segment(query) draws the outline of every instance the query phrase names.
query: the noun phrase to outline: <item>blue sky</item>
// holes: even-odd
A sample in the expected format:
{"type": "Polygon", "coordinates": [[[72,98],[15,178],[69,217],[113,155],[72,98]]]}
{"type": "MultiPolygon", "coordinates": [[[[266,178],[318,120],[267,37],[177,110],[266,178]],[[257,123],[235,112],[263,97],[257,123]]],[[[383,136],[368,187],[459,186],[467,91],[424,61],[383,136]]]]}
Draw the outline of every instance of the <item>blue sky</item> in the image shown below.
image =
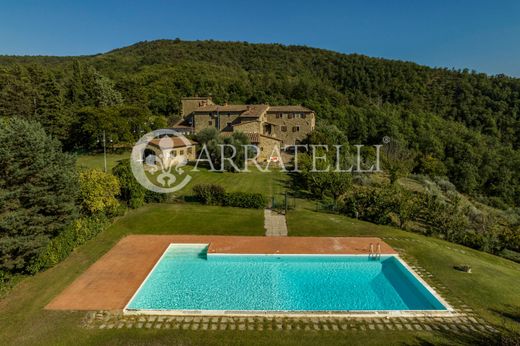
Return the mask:
{"type": "Polygon", "coordinates": [[[76,1],[43,1],[3,0],[0,4],[0,54],[19,55],[78,55],[104,52],[140,41],[165,38],[189,40],[207,39],[307,45],[347,53],[358,53],[371,56],[413,61],[424,65],[473,69],[492,74],[503,73],[520,77],[520,1],[510,0],[497,1],[465,0],[406,1],[402,0],[372,1],[281,1],[203,1],[167,1],[163,0],[121,1],[108,0],[76,1]]]}

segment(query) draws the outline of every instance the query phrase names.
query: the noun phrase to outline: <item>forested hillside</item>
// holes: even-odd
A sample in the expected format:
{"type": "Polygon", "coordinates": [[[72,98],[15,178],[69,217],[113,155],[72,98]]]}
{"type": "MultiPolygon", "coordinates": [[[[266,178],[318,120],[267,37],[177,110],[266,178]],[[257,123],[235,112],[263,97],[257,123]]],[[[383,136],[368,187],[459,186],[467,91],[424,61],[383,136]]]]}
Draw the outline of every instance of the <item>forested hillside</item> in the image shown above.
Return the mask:
{"type": "Polygon", "coordinates": [[[206,41],[192,42],[162,40],[142,43],[94,56],[72,57],[0,57],[0,116],[15,116],[39,121],[49,133],[61,140],[67,150],[91,150],[99,146],[100,131],[106,130],[112,143],[131,142],[143,131],[164,125],[178,116],[181,96],[211,95],[216,102],[235,102],[281,104],[302,104],[316,111],[320,123],[336,125],[351,144],[380,144],[383,136],[388,136],[415,152],[413,172],[433,176],[447,176],[458,190],[500,208],[517,207],[520,199],[520,80],[504,76],[490,76],[473,72],[429,68],[412,63],[341,54],[307,47],[206,41]]]}

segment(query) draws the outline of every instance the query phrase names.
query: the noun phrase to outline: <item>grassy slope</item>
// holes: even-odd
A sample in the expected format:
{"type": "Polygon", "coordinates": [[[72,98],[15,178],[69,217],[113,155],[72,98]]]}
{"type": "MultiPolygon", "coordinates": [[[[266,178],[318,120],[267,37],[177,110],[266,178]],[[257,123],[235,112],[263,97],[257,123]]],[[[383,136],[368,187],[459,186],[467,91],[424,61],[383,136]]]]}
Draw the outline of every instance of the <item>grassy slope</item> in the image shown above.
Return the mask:
{"type": "MultiPolygon", "coordinates": [[[[19,283],[7,297],[0,301],[0,344],[15,343],[68,344],[81,341],[87,342],[91,338],[98,338],[100,333],[83,329],[78,326],[85,313],[44,311],[43,307],[97,259],[106,252],[122,237],[127,234],[224,234],[259,235],[263,234],[263,212],[259,210],[251,210],[215,207],[206,207],[190,204],[166,204],[164,205],[150,205],[130,212],[97,237],[80,247],[63,262],[49,270],[26,279],[19,283]]],[[[120,337],[127,337],[124,332],[120,337]]]]}
{"type": "MultiPolygon", "coordinates": [[[[189,195],[192,193],[191,188],[196,184],[206,184],[210,183],[223,185],[228,192],[239,191],[261,193],[268,197],[274,194],[279,194],[285,191],[285,183],[287,180],[287,175],[278,170],[272,169],[269,174],[260,172],[254,167],[250,168],[250,172],[239,174],[227,172],[220,173],[216,172],[210,172],[204,168],[198,168],[198,172],[192,172],[193,166],[187,166],[186,169],[193,178],[189,185],[178,193],[180,195],[189,195]]],[[[104,170],[104,161],[102,153],[92,155],[78,155],[77,160],[77,167],[81,169],[93,169],[104,170]]],[[[109,171],[116,165],[119,160],[129,158],[129,153],[121,154],[107,154],[107,167],[109,171]]]]}
{"type": "Polygon", "coordinates": [[[259,235],[263,234],[263,219],[261,210],[247,210],[231,208],[207,207],[190,204],[163,204],[151,205],[130,212],[97,237],[80,247],[64,261],[52,269],[21,281],[10,294],[0,302],[0,344],[107,344],[127,344],[130,337],[135,344],[244,344],[248,343],[265,344],[281,343],[299,345],[332,344],[345,343],[378,344],[382,341],[416,343],[419,338],[434,342],[447,340],[430,333],[367,333],[351,334],[344,332],[317,333],[313,332],[262,332],[198,331],[96,330],[81,328],[81,321],[85,314],[81,312],[68,312],[46,311],[42,308],[87,268],[114,245],[124,234],[226,234],[259,235]]]}
{"type": "MultiPolygon", "coordinates": [[[[193,204],[162,204],[146,206],[130,212],[93,240],[80,247],[67,259],[52,269],[22,281],[0,304],[0,343],[39,343],[43,344],[94,343],[124,344],[130,336],[136,343],[153,343],[216,344],[220,343],[235,344],[256,342],[262,344],[281,342],[290,344],[349,343],[377,344],[385,341],[390,343],[449,342],[444,336],[426,332],[416,333],[382,333],[378,332],[350,334],[343,332],[334,333],[298,332],[223,332],[116,330],[108,331],[84,329],[79,326],[85,313],[77,312],[57,312],[41,310],[48,302],[126,234],[230,234],[259,235],[263,233],[262,211],[215,207],[205,207],[193,204]]],[[[419,264],[429,270],[457,296],[495,322],[501,322],[490,310],[510,311],[520,308],[517,298],[520,294],[520,266],[496,257],[465,249],[465,254],[449,250],[446,246],[463,249],[442,241],[411,234],[388,227],[381,227],[335,215],[316,213],[301,205],[287,216],[291,235],[367,235],[390,236],[402,239],[388,241],[393,245],[404,250],[418,260],[419,264]],[[451,268],[452,263],[471,263],[476,273],[469,275],[456,273],[451,268]],[[421,241],[411,242],[403,239],[410,237],[421,241]]]]}
{"type": "Polygon", "coordinates": [[[222,172],[224,173],[210,172],[200,167],[198,172],[190,172],[192,179],[188,187],[180,191],[181,195],[191,194],[191,188],[196,184],[207,184],[209,183],[222,185],[227,191],[232,192],[238,191],[247,192],[261,193],[268,197],[274,194],[279,194],[285,191],[285,184],[287,180],[287,175],[277,170],[273,170],[269,173],[260,172],[255,168],[250,168],[250,172],[238,173],[222,172]]]}
{"type": "MultiPolygon", "coordinates": [[[[104,170],[104,159],[103,154],[94,154],[90,155],[77,155],[77,167],[81,169],[93,169],[104,170]]],[[[116,165],[119,160],[131,158],[129,153],[116,154],[114,153],[107,153],[107,168],[110,173],[112,168],[116,165]]]]}
{"type": "MultiPolygon", "coordinates": [[[[207,207],[194,204],[155,204],[131,211],[94,239],[80,247],[64,261],[52,269],[21,281],[6,298],[0,301],[0,344],[93,344],[127,344],[130,339],[136,344],[244,344],[248,343],[267,344],[279,343],[299,345],[306,344],[395,344],[400,343],[415,344],[428,342],[450,344],[463,341],[454,339],[450,336],[424,332],[370,332],[365,333],[329,332],[324,333],[296,331],[272,332],[189,331],[145,330],[92,330],[81,328],[81,321],[85,314],[81,312],[56,312],[43,310],[44,306],[126,234],[224,234],[263,235],[263,214],[261,210],[248,210],[231,208],[207,207]]],[[[431,273],[450,290],[448,297],[456,296],[478,311],[487,319],[496,324],[502,324],[502,319],[496,311],[519,318],[520,304],[520,265],[503,259],[442,241],[398,230],[394,228],[374,225],[340,216],[313,212],[313,203],[299,200],[296,208],[287,215],[290,235],[350,236],[354,235],[371,235],[396,238],[388,241],[392,246],[403,250],[431,273]],[[474,274],[469,275],[456,272],[452,269],[452,264],[467,263],[473,266],[474,274]],[[405,239],[416,239],[417,243],[405,239]]],[[[253,191],[259,192],[280,191],[284,189],[285,176],[279,172],[266,176],[255,173],[246,176],[228,173],[216,174],[201,172],[200,176],[194,178],[194,182],[220,182],[230,190],[253,191]]],[[[509,319],[508,326],[518,326],[509,319]]]]}
{"type": "MultiPolygon", "coordinates": [[[[393,247],[404,250],[405,254],[415,259],[421,267],[434,274],[435,278],[447,287],[450,295],[460,299],[480,313],[483,317],[497,324],[505,322],[512,322],[512,319],[503,319],[504,315],[509,315],[520,322],[520,264],[495,256],[441,240],[420,235],[385,226],[380,226],[338,215],[314,212],[312,203],[301,201],[296,210],[289,212],[287,219],[290,236],[376,236],[397,238],[385,240],[393,247]],[[470,264],[473,270],[472,274],[461,273],[452,268],[457,264],[470,264]],[[417,240],[412,243],[410,239],[417,240]]],[[[514,323],[509,325],[520,329],[520,324],[514,323]]]]}

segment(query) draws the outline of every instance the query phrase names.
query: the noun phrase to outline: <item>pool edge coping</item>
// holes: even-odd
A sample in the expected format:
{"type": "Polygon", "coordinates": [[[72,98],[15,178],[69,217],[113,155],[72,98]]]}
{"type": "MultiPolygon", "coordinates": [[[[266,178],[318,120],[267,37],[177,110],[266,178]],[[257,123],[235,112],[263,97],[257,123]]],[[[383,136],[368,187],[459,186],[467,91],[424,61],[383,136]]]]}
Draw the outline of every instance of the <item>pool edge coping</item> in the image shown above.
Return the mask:
{"type": "MultiPolygon", "coordinates": [[[[122,310],[123,315],[152,315],[175,316],[224,316],[293,317],[359,317],[357,318],[382,317],[388,318],[395,317],[456,317],[464,315],[458,312],[442,297],[396,253],[379,255],[395,257],[442,305],[446,307],[446,310],[342,310],[310,311],[256,310],[161,310],[139,309],[129,309],[128,307],[135,297],[139,292],[158,265],[172,246],[199,246],[206,245],[209,249],[210,243],[170,243],[166,248],[122,310]]],[[[367,254],[263,254],[218,253],[208,253],[208,255],[229,256],[317,256],[340,257],[367,256],[367,254]]]]}

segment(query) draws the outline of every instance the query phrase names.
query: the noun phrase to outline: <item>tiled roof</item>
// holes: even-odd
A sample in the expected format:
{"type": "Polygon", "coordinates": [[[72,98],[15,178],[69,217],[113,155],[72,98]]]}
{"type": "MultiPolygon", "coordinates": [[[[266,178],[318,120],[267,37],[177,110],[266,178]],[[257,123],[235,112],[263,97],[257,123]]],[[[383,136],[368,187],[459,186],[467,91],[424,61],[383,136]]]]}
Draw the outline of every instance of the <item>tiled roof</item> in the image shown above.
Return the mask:
{"type": "MultiPolygon", "coordinates": [[[[254,132],[243,132],[248,138],[251,144],[252,143],[259,143],[260,141],[260,137],[267,138],[279,141],[283,141],[277,138],[265,135],[260,133],[254,132]]],[[[221,132],[222,137],[223,136],[228,137],[232,136],[234,132],[228,131],[221,132]]]]}
{"type": "Polygon", "coordinates": [[[182,97],[181,100],[207,100],[211,101],[212,99],[212,98],[207,96],[203,97],[193,96],[195,97],[182,97]]]}
{"type": "Polygon", "coordinates": [[[313,112],[313,111],[305,107],[298,105],[290,105],[288,106],[270,106],[268,112],[303,112],[308,113],[313,112]]]}
{"type": "Polygon", "coordinates": [[[262,105],[251,105],[247,106],[247,108],[245,112],[240,115],[244,116],[253,116],[258,117],[265,113],[269,107],[270,106],[266,105],[260,104],[262,105]]]}
{"type": "Polygon", "coordinates": [[[247,110],[247,105],[207,105],[205,106],[200,106],[195,109],[194,112],[243,112],[247,110]]]}
{"type": "Polygon", "coordinates": [[[198,107],[193,111],[197,113],[218,112],[240,112],[242,116],[258,117],[267,112],[273,113],[274,112],[297,112],[310,113],[314,111],[300,105],[278,106],[271,106],[263,104],[258,105],[206,105],[198,107]]]}
{"type": "Polygon", "coordinates": [[[260,134],[261,137],[267,138],[275,140],[282,142],[282,140],[278,138],[269,136],[264,134],[260,134]]]}
{"type": "Polygon", "coordinates": [[[163,149],[167,149],[181,147],[194,146],[192,145],[198,144],[197,143],[186,138],[176,137],[164,137],[162,138],[158,138],[152,139],[149,143],[149,145],[160,147],[163,149]]]}

